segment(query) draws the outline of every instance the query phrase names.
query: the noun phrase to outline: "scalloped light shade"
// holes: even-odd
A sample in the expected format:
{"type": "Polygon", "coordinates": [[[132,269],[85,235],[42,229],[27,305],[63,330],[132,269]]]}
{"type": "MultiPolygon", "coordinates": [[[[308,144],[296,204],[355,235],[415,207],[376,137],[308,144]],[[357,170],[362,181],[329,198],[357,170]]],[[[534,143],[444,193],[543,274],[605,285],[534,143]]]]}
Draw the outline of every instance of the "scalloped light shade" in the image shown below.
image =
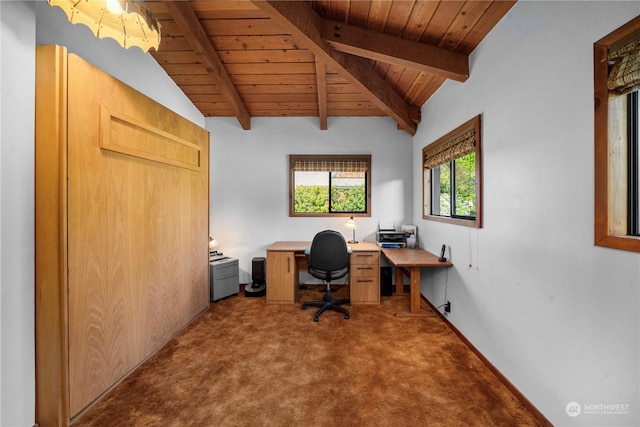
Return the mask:
{"type": "Polygon", "coordinates": [[[344,226],[347,228],[352,229],[358,228],[356,224],[353,216],[352,216],[345,222],[344,226]]]}
{"type": "Polygon", "coordinates": [[[119,4],[122,9],[121,13],[112,11],[107,5],[107,0],[48,0],[50,5],[60,7],[65,13],[69,21],[74,24],[80,23],[89,27],[96,37],[102,38],[109,37],[115,39],[122,47],[127,48],[137,46],[146,52],[151,48],[158,50],[161,37],[161,26],[147,5],[142,0],[115,0],[115,3],[119,4]]]}

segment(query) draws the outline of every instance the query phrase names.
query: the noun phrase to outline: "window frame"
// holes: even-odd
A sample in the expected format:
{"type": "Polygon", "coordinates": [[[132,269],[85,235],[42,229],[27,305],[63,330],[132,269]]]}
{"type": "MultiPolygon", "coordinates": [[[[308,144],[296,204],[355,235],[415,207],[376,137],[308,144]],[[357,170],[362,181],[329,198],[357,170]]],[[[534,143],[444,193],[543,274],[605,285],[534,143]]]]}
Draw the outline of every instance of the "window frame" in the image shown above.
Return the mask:
{"type": "MultiPolygon", "coordinates": [[[[370,154],[364,155],[292,155],[289,155],[289,217],[371,217],[371,204],[372,192],[371,188],[372,164],[370,154]],[[297,161],[326,161],[330,162],[335,161],[363,161],[367,163],[367,169],[365,183],[365,191],[366,211],[361,213],[349,213],[345,212],[325,213],[298,213],[294,212],[294,205],[295,173],[293,165],[297,161]]],[[[332,197],[330,192],[329,197],[332,197]]]]}
{"type": "Polygon", "coordinates": [[[640,237],[640,122],[640,90],[637,90],[627,95],[627,133],[628,137],[627,146],[628,181],[627,194],[628,199],[627,208],[627,235],[631,236],[640,237]]]}
{"type": "Polygon", "coordinates": [[[607,86],[609,70],[608,58],[609,52],[619,49],[635,39],[640,38],[640,15],[594,43],[594,245],[627,251],[640,252],[640,237],[628,235],[627,174],[627,142],[626,95],[612,95],[607,86]]]}
{"type": "MultiPolygon", "coordinates": [[[[422,219],[454,224],[474,228],[482,228],[482,157],[481,153],[482,149],[482,144],[481,115],[477,115],[471,119],[422,149],[423,173],[422,181],[423,191],[423,208],[422,219]],[[431,214],[431,168],[424,167],[424,162],[425,156],[428,151],[446,143],[466,129],[473,127],[475,134],[475,169],[476,213],[475,218],[454,217],[434,215],[431,214]]],[[[455,203],[452,199],[451,203],[455,203]]]]}

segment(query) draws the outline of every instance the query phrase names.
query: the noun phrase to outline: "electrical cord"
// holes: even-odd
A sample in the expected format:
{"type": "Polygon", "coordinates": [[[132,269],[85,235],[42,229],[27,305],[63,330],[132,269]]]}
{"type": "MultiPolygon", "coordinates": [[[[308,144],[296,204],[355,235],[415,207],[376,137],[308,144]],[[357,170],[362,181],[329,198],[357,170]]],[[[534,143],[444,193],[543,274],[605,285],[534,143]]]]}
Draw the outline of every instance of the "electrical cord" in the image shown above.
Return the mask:
{"type": "Polygon", "coordinates": [[[447,305],[448,297],[447,292],[448,294],[448,276],[449,268],[445,269],[445,283],[444,296],[444,300],[445,302],[440,307],[447,305]]]}

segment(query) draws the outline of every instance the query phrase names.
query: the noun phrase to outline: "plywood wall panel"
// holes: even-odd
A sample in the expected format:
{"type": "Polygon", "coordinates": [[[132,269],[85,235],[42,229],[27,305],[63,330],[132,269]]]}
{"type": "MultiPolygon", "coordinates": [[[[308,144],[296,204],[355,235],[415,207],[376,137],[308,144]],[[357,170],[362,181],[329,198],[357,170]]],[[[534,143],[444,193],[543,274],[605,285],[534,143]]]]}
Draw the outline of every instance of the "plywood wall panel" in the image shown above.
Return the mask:
{"type": "MultiPolygon", "coordinates": [[[[130,372],[205,309],[209,305],[208,220],[208,133],[77,57],[68,54],[68,75],[66,93],[67,129],[59,134],[67,143],[59,153],[67,180],[61,179],[60,197],[67,200],[65,209],[60,211],[67,242],[64,257],[67,277],[55,286],[67,285],[66,300],[56,305],[65,317],[61,323],[68,340],[68,354],[60,348],[37,347],[39,352],[57,351],[68,369],[57,380],[68,384],[68,411],[61,405],[57,420],[69,420],[130,372]]],[[[43,393],[42,405],[50,405],[49,398],[63,403],[67,398],[43,393]]]]}

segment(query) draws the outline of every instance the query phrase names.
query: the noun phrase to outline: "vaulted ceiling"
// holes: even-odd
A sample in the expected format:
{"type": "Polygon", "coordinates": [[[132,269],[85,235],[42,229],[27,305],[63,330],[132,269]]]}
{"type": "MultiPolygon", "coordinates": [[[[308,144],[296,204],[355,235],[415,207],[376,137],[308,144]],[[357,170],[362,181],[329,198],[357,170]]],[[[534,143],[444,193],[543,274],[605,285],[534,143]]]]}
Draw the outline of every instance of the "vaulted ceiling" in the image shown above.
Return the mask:
{"type": "Polygon", "coordinates": [[[162,39],[159,49],[153,56],[205,117],[236,117],[242,129],[250,129],[250,117],[272,117],[295,116],[318,117],[320,129],[327,129],[329,116],[389,116],[395,120],[399,129],[415,134],[420,119],[420,108],[448,78],[462,83],[469,78],[469,55],[516,1],[342,0],[295,1],[180,1],[146,1],[162,25],[162,39]]]}

